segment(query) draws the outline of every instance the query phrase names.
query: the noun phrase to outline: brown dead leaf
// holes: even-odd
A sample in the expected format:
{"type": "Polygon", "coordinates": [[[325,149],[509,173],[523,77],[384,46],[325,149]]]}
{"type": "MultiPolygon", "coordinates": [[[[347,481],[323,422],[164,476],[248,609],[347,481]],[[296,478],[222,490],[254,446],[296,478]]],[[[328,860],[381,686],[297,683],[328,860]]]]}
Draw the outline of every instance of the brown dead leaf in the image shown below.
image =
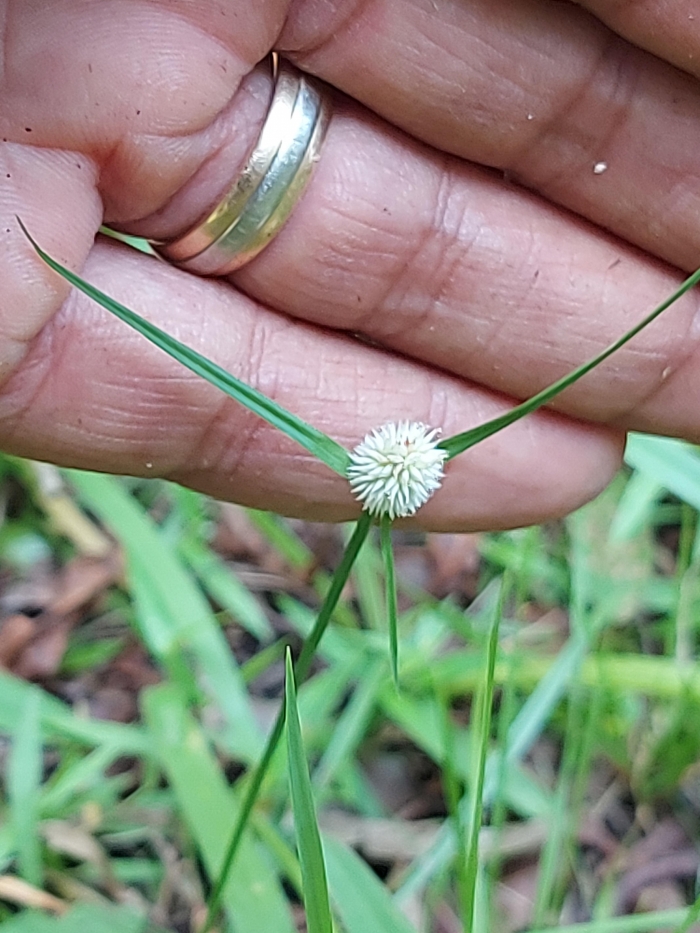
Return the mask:
{"type": "Polygon", "coordinates": [[[499,915],[498,933],[514,933],[518,931],[527,929],[531,923],[537,889],[538,869],[536,862],[532,862],[506,874],[502,878],[496,889],[496,904],[499,915]]]}
{"type": "Polygon", "coordinates": [[[243,507],[230,503],[222,503],[219,507],[220,521],[217,528],[217,535],[215,543],[217,549],[233,558],[250,560],[256,563],[262,563],[261,559],[269,553],[270,547],[268,543],[252,521],[248,513],[243,507]]]}
{"type": "MultiPolygon", "coordinates": [[[[122,576],[122,565],[119,553],[113,548],[107,556],[101,559],[80,556],[68,562],[59,572],[50,575],[44,572],[35,579],[33,595],[27,606],[39,614],[30,619],[24,612],[14,612],[0,623],[0,664],[18,676],[31,681],[40,681],[55,676],[64,657],[70,633],[80,620],[80,612],[122,576]]],[[[29,581],[20,581],[14,595],[20,596],[23,588],[29,581]]]]}
{"type": "Polygon", "coordinates": [[[470,598],[474,596],[476,580],[480,565],[479,543],[481,536],[477,534],[429,534],[426,538],[425,548],[432,563],[432,574],[428,589],[439,599],[451,594],[460,594],[470,598]]]}
{"type": "Polygon", "coordinates": [[[37,481],[37,498],[56,530],[69,539],[81,554],[97,558],[106,557],[114,547],[113,542],[79,507],[71,494],[58,468],[51,464],[39,462],[31,462],[37,481]]]}
{"type": "Polygon", "coordinates": [[[113,871],[112,864],[106,851],[93,835],[87,826],[77,825],[66,820],[49,820],[42,824],[41,830],[50,848],[71,858],[92,865],[98,875],[100,885],[111,898],[120,903],[131,904],[139,909],[146,905],[141,895],[136,891],[119,882],[113,871]]]}
{"type": "Polygon", "coordinates": [[[11,670],[16,676],[32,681],[39,681],[55,676],[59,668],[66,650],[70,632],[78,620],[78,615],[73,615],[58,619],[49,613],[45,613],[35,621],[36,625],[34,635],[16,658],[11,670]]]}
{"type": "Polygon", "coordinates": [[[328,810],[319,817],[322,828],[351,847],[359,850],[371,861],[378,861],[388,863],[411,861],[427,852],[436,840],[442,821],[429,819],[416,821],[409,821],[387,818],[368,818],[338,810],[328,810]]]}
{"type": "Polygon", "coordinates": [[[48,607],[53,613],[60,616],[73,612],[91,602],[110,586],[120,580],[123,574],[123,564],[120,553],[113,548],[106,557],[98,560],[90,557],[77,557],[67,564],[60,575],[56,591],[48,607]]]}
{"type": "Polygon", "coordinates": [[[642,899],[647,898],[649,889],[669,884],[677,884],[695,878],[700,867],[700,855],[679,823],[671,818],[660,821],[654,825],[648,835],[642,838],[628,850],[617,890],[617,914],[626,914],[634,911],[642,899]]]}
{"type": "Polygon", "coordinates": [[[9,616],[0,621],[0,667],[10,670],[19,656],[29,643],[36,633],[36,622],[25,615],[17,613],[9,616]]]}

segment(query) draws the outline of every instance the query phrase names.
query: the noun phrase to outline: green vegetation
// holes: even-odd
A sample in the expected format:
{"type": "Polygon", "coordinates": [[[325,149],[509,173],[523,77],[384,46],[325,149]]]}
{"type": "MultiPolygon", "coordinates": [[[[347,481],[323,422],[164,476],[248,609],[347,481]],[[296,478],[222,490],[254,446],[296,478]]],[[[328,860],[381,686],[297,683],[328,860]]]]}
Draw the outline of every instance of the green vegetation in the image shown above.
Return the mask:
{"type": "MultiPolygon", "coordinates": [[[[406,554],[430,568],[422,540],[391,534],[364,517],[350,534],[334,533],[344,555],[325,568],[326,549],[307,526],[255,512],[223,512],[196,494],[160,482],[130,481],[0,459],[6,518],[0,531],[0,571],[7,582],[0,648],[0,920],[11,933],[192,930],[293,933],[305,908],[309,933],[431,933],[435,930],[612,933],[689,931],[700,912],[695,896],[700,679],[695,662],[700,634],[700,458],[693,446],[639,435],[630,440],[627,471],[595,502],[553,526],[469,537],[470,555],[445,599],[435,567],[420,587],[407,572],[406,554]],[[658,862],[671,851],[675,871],[645,876],[634,868],[658,862]]],[[[271,421],[341,473],[348,453],[321,434],[72,276],[74,282],[168,352],[271,421]]],[[[452,457],[542,404],[593,366],[592,362],[503,418],[443,443],[452,457]]]]}

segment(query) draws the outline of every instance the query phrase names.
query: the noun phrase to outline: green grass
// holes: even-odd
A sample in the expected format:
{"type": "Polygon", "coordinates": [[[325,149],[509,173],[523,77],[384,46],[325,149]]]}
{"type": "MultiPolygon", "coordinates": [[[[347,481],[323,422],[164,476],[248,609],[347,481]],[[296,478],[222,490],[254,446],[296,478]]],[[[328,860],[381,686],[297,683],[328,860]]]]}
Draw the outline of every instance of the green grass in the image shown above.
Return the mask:
{"type": "MultiPolygon", "coordinates": [[[[630,448],[640,463],[597,500],[559,525],[533,532],[499,533],[482,539],[481,593],[466,611],[403,585],[399,571],[400,693],[391,676],[379,549],[373,543],[360,563],[343,612],[316,646],[321,666],[309,667],[311,648],[305,654],[296,697],[315,808],[321,817],[336,805],[354,813],[359,826],[392,816],[368,783],[367,765],[380,753],[387,730],[405,745],[421,754],[445,783],[445,814],[430,843],[382,883],[345,844],[322,832],[329,895],[337,931],[412,930],[403,907],[420,902],[428,931],[441,902],[450,906],[466,931],[499,930],[498,887],[512,869],[511,838],[518,828],[541,834],[529,857],[537,867],[530,932],[613,933],[684,929],[684,909],[616,918],[610,885],[590,874],[590,922],[564,925],[559,920],[586,866],[578,832],[600,799],[591,796],[597,774],[612,768],[620,785],[652,818],[670,812],[685,822],[694,814],[688,799],[699,739],[700,676],[696,672],[700,567],[696,559],[697,513],[676,485],[674,459],[665,475],[656,458],[641,462],[648,441],[640,436],[630,448]],[[539,617],[565,612],[558,627],[537,632],[539,617]],[[685,528],[683,546],[663,543],[672,528],[685,528]],[[539,762],[544,749],[556,749],[551,771],[539,762]],[[504,575],[510,578],[499,610],[504,575]]],[[[60,820],[80,824],[91,811],[100,817],[86,832],[100,844],[120,890],[138,891],[138,906],[123,916],[137,930],[163,888],[165,842],[192,863],[199,884],[192,930],[203,924],[207,891],[221,871],[233,828],[247,804],[252,812],[219,900],[230,930],[293,929],[291,892],[302,901],[307,888],[287,814],[290,802],[285,754],[274,755],[252,796],[250,765],[259,760],[265,730],[257,732],[254,687],[229,651],[224,664],[216,639],[235,630],[251,634],[243,617],[216,615],[209,580],[210,559],[220,574],[232,575],[203,533],[196,540],[202,558],[190,563],[194,502],[164,483],[134,483],[68,472],[77,502],[88,520],[100,519],[122,546],[128,562],[119,600],[125,636],[138,639],[158,669],[161,683],[143,692],[139,725],[100,722],[8,674],[0,674],[0,728],[11,743],[5,766],[3,814],[0,818],[0,875],[17,876],[79,905],[89,889],[110,900],[91,865],[65,855],[45,828],[60,820]],[[112,768],[126,756],[132,764],[126,782],[112,768]],[[235,717],[238,708],[251,718],[244,729],[235,717]]],[[[54,548],[52,526],[39,515],[24,466],[7,460],[5,482],[24,487],[25,510],[13,521],[54,548]]],[[[62,931],[72,913],[56,918],[18,907],[0,897],[0,918],[11,929],[62,931]]],[[[307,639],[317,621],[313,610],[290,591],[275,598],[290,630],[307,639]]],[[[284,564],[293,553],[312,555],[298,537],[300,526],[276,522],[265,539],[284,564]]],[[[279,637],[271,628],[257,673],[280,661],[279,637]]],[[[261,637],[273,618],[257,603],[261,637]]],[[[697,461],[694,449],[673,443],[673,452],[697,461]]],[[[302,747],[297,734],[293,760],[302,774],[302,747]]],[[[620,851],[635,841],[632,826],[620,851]]],[[[72,555],[65,541],[59,563],[72,555]]]]}
{"type": "MultiPolygon", "coordinates": [[[[57,573],[85,549],[114,540],[124,558],[124,578],[99,596],[70,635],[62,667],[38,686],[0,671],[0,733],[8,751],[0,760],[0,922],[18,933],[107,928],[135,932],[163,929],[293,932],[303,906],[310,933],[430,933],[446,922],[470,933],[501,931],[509,916],[501,901],[518,866],[528,873],[527,933],[624,933],[690,930],[698,911],[690,878],[677,891],[688,907],[617,917],[617,876],[636,843],[665,817],[692,831],[700,822],[696,785],[700,722],[700,678],[696,663],[700,634],[700,456],[690,444],[633,436],[627,453],[630,466],[597,501],[551,527],[480,536],[479,585],[458,600],[438,600],[403,577],[385,521],[377,540],[366,514],[345,539],[343,555],[333,574],[321,569],[300,525],[260,513],[247,514],[277,568],[277,583],[262,594],[247,586],[209,538],[217,513],[197,495],[157,482],[139,482],[65,470],[74,497],[66,516],[48,507],[36,469],[13,459],[0,459],[0,478],[12,510],[0,533],[0,568],[9,582],[30,581],[49,560],[57,573]],[[94,667],[107,675],[128,650],[149,673],[135,723],[104,722],[92,716],[79,694],[95,692],[94,667]],[[410,819],[387,790],[397,770],[415,807],[432,794],[435,820],[410,819]],[[584,830],[594,821],[615,851],[602,868],[591,864],[584,830]],[[343,842],[324,826],[339,811],[349,816],[354,835],[343,842]],[[265,677],[278,684],[268,697],[257,685],[265,677]],[[77,694],[72,707],[49,692],[77,694]],[[619,825],[614,835],[605,820],[613,809],[619,825]],[[566,919],[574,909],[589,920],[572,924],[566,919]],[[55,899],[37,908],[42,890],[55,899]]],[[[54,268],[167,352],[281,429],[341,474],[347,466],[346,450],[88,285],[42,254],[54,268]]],[[[672,297],[599,357],[494,422],[442,442],[452,457],[543,404],[649,323],[698,278],[697,273],[672,297]]]]}

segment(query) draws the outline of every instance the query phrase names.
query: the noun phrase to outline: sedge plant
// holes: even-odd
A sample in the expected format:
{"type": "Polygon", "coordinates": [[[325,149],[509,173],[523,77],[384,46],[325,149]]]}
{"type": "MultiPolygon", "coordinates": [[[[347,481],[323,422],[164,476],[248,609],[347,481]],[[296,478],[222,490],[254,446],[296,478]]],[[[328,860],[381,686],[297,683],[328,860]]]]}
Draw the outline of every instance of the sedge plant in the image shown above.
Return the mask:
{"type": "MultiPolygon", "coordinates": [[[[450,460],[545,405],[616,352],[700,281],[700,270],[688,277],[677,290],[630,330],[596,356],[535,395],[489,422],[447,438],[440,438],[440,428],[407,421],[379,426],[350,452],[333,439],[95,287],[45,253],[19,220],[20,226],[41,259],[60,276],[183,365],[287,435],[347,481],[364,508],[309,633],[294,664],[287,655],[285,697],[258,763],[250,769],[237,821],[209,897],[207,915],[201,933],[213,928],[221,907],[223,893],[270,765],[286,729],[292,794],[309,929],[316,933],[332,933],[332,922],[320,843],[301,738],[296,701],[296,685],[304,682],[352,568],[374,524],[380,527],[381,552],[385,568],[390,665],[397,687],[399,682],[397,600],[391,538],[392,520],[413,514],[437,489],[450,460]]],[[[460,882],[464,929],[472,930],[477,898],[478,851],[486,757],[491,735],[490,724],[501,600],[489,632],[487,662],[477,701],[478,744],[465,833],[466,863],[460,882]]],[[[459,819],[461,808],[455,808],[454,819],[459,819]]]]}

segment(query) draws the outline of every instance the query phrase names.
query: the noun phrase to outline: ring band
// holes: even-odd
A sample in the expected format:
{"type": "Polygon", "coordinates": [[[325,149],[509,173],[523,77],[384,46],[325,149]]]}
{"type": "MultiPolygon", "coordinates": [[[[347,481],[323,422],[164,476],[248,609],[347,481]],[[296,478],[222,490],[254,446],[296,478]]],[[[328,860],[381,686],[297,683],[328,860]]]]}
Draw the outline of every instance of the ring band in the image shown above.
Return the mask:
{"type": "Polygon", "coordinates": [[[222,200],[204,219],[178,238],[170,241],[151,241],[152,248],[167,262],[199,275],[219,276],[231,273],[250,261],[271,242],[288,218],[304,191],[317,161],[330,117],[330,104],[327,96],[315,81],[272,53],[274,89],[268,112],[259,136],[242,171],[222,200]]]}

